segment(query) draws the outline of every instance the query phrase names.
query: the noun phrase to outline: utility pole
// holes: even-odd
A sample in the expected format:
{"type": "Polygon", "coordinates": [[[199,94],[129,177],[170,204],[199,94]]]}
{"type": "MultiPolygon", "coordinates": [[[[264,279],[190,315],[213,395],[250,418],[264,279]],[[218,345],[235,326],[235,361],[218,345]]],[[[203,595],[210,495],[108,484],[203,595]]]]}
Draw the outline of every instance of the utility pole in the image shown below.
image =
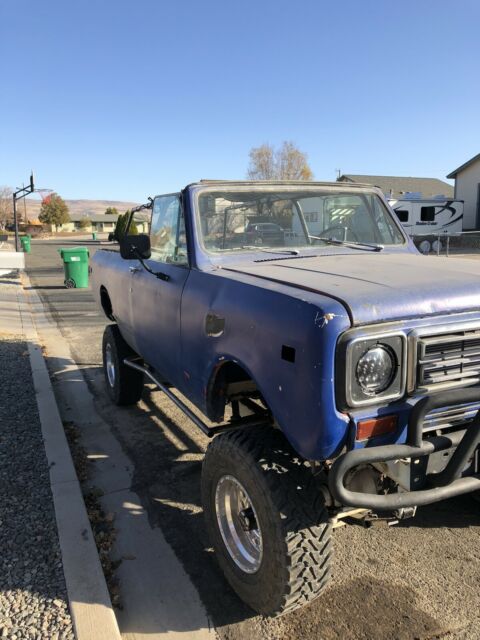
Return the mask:
{"type": "MultiPolygon", "coordinates": [[[[28,224],[27,213],[26,203],[26,199],[24,197],[23,201],[24,207],[24,223],[27,224],[28,224]]],[[[24,187],[24,183],[22,181],[22,187],[24,187]]]]}
{"type": "Polygon", "coordinates": [[[19,244],[18,229],[18,225],[17,208],[16,204],[17,200],[24,198],[28,195],[34,192],[34,182],[33,171],[30,176],[30,182],[27,187],[23,187],[19,189],[13,193],[13,207],[14,219],[15,241],[15,249],[17,253],[20,249],[19,244]]]}

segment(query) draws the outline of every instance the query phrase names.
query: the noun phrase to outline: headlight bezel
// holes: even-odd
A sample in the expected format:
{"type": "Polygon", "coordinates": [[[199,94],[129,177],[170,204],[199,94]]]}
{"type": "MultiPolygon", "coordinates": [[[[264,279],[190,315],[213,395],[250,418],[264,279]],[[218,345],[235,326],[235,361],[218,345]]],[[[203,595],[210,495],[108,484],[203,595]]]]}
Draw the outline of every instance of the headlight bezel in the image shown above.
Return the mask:
{"type": "Polygon", "coordinates": [[[400,331],[371,333],[367,331],[355,337],[346,336],[340,341],[337,353],[337,371],[341,374],[336,380],[340,382],[339,397],[340,405],[345,408],[354,408],[380,404],[403,397],[406,392],[407,366],[407,335],[400,331]],[[396,360],[396,370],[392,377],[388,386],[380,392],[370,395],[364,392],[356,378],[357,365],[361,357],[368,351],[378,345],[382,346],[393,353],[396,360]]]}

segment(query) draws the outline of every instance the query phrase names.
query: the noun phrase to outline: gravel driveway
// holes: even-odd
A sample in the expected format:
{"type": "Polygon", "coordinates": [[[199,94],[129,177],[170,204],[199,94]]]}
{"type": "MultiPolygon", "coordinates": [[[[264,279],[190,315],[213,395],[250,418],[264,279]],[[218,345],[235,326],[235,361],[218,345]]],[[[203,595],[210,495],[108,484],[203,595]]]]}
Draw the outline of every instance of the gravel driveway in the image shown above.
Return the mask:
{"type": "Polygon", "coordinates": [[[12,640],[28,639],[73,640],[74,636],[68,605],[49,478],[49,472],[43,444],[26,342],[20,337],[0,335],[0,550],[0,637],[12,640]]]}

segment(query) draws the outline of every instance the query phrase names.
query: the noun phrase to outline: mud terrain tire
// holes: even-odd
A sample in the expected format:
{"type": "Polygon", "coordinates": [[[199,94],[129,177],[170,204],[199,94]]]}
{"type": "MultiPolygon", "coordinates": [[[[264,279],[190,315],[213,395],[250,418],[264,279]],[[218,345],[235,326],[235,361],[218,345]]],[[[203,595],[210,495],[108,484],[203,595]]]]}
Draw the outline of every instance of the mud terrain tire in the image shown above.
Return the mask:
{"type": "Polygon", "coordinates": [[[144,374],[129,367],[123,363],[124,358],[131,357],[136,355],[123,338],[117,325],[113,324],[106,327],[104,332],[102,348],[103,360],[103,366],[107,390],[113,402],[117,405],[131,405],[137,403],[140,399],[144,385],[144,374]]]}
{"type": "Polygon", "coordinates": [[[240,597],[254,610],[264,615],[277,615],[292,611],[312,601],[319,596],[329,581],[332,555],[331,529],[322,497],[311,472],[303,460],[298,457],[280,432],[271,428],[254,427],[223,434],[215,438],[207,450],[202,469],[202,497],[206,526],[220,565],[229,583],[240,597]],[[238,566],[222,537],[218,503],[219,489],[228,477],[227,483],[237,482],[244,488],[253,507],[262,541],[262,553],[258,570],[247,572],[238,566]]]}

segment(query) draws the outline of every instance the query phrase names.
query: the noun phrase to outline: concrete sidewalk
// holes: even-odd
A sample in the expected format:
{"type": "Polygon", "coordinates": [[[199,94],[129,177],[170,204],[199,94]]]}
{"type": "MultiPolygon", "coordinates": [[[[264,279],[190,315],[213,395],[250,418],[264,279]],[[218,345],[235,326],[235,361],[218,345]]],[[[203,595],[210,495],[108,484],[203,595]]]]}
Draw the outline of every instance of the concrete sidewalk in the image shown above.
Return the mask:
{"type": "Polygon", "coordinates": [[[22,323],[22,309],[26,312],[26,301],[24,297],[22,285],[18,275],[5,274],[0,276],[0,334],[16,334],[25,334],[22,323]]]}
{"type": "MultiPolygon", "coordinates": [[[[39,477],[47,481],[43,495],[45,511],[51,510],[54,520],[51,526],[58,531],[57,546],[61,561],[72,620],[77,640],[97,639],[108,640],[120,637],[83,499],[44,360],[32,318],[30,306],[18,275],[2,275],[0,279],[0,338],[1,342],[28,345],[29,367],[24,372],[31,382],[22,386],[30,395],[24,400],[30,402],[33,394],[36,401],[36,410],[27,422],[32,435],[38,434],[35,463],[27,462],[26,467],[41,465],[42,453],[39,449],[44,444],[44,468],[39,477]]],[[[61,601],[42,598],[43,591],[49,592],[42,582],[41,589],[35,582],[37,571],[34,560],[27,558],[29,581],[22,590],[21,576],[15,574],[13,588],[7,583],[1,587],[2,597],[11,598],[12,588],[19,598],[33,600],[32,611],[27,617],[34,629],[38,625],[36,609],[54,608],[49,615],[55,617],[55,610],[60,607],[61,601]]],[[[19,618],[5,605],[4,610],[0,599],[0,620],[4,626],[1,632],[16,625],[22,633],[27,619],[19,618]]],[[[0,390],[3,408],[11,415],[16,415],[15,398],[22,399],[21,393],[7,394],[7,384],[0,390]]],[[[21,488],[24,495],[34,494],[37,489],[38,477],[29,479],[35,486],[21,488]]],[[[12,491],[18,483],[27,477],[24,473],[18,477],[11,473],[12,491]]],[[[10,358],[10,368],[20,366],[20,360],[10,358]]],[[[41,536],[37,552],[40,557],[45,541],[41,536]]],[[[68,637],[53,631],[48,637],[68,637]]],[[[20,418],[18,432],[27,421],[20,418]]],[[[13,371],[7,375],[17,377],[19,372],[13,371]]],[[[24,546],[20,546],[19,555],[23,553],[24,546]]],[[[2,366],[8,364],[8,359],[2,361],[2,366]]],[[[47,570],[53,559],[46,562],[47,570]]],[[[17,442],[13,435],[12,446],[17,442]]]]}

